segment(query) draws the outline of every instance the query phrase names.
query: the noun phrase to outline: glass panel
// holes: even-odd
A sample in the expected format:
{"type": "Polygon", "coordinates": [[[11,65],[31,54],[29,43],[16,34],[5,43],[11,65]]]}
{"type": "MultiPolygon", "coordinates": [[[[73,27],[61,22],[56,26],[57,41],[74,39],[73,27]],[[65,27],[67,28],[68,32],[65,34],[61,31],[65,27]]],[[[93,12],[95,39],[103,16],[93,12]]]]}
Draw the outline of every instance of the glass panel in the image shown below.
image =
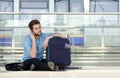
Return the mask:
{"type": "Polygon", "coordinates": [[[48,1],[34,1],[36,2],[32,1],[20,1],[20,12],[48,12],[49,6],[48,5],[48,1]]]}
{"type": "Polygon", "coordinates": [[[56,25],[60,26],[64,26],[67,25],[67,16],[65,15],[56,15],[55,20],[55,25],[58,26],[56,25]]]}
{"type": "Polygon", "coordinates": [[[17,47],[15,46],[20,47],[24,46],[22,45],[24,37],[25,39],[26,34],[29,34],[30,32],[28,28],[14,28],[13,31],[14,31],[13,36],[13,46],[17,47]],[[22,31],[21,32],[21,30],[22,30],[22,31]]]}
{"type": "Polygon", "coordinates": [[[30,14],[28,15],[24,14],[26,15],[20,15],[20,19],[19,24],[23,26],[26,26],[29,22],[31,19],[36,19],[40,20],[42,25],[47,26],[49,25],[49,15],[34,15],[30,14]]]}
{"type": "Polygon", "coordinates": [[[118,12],[119,8],[119,4],[118,0],[90,0],[90,12],[118,12]],[[114,6],[114,7],[113,8],[113,6],[114,6]]]}
{"type": "Polygon", "coordinates": [[[12,48],[12,36],[13,32],[12,28],[1,28],[0,31],[0,46],[6,47],[11,46],[12,48]]]}
{"type": "Polygon", "coordinates": [[[84,24],[84,16],[82,15],[71,15],[70,18],[70,25],[73,26],[83,26],[84,24]]]}
{"type": "Polygon", "coordinates": [[[105,28],[104,31],[104,44],[106,47],[111,46],[119,46],[120,48],[120,28],[105,28]]]}
{"type": "Polygon", "coordinates": [[[70,11],[73,12],[83,12],[84,10],[84,0],[70,0],[70,11]]]}
{"type": "Polygon", "coordinates": [[[56,0],[55,3],[55,12],[68,12],[68,0],[56,0]]]}
{"type": "Polygon", "coordinates": [[[1,2],[0,0],[0,12],[13,12],[13,2],[11,1],[6,1],[2,0],[1,2]]]}
{"type": "Polygon", "coordinates": [[[48,9],[20,9],[20,12],[48,12],[48,9]]]}
{"type": "Polygon", "coordinates": [[[73,46],[84,46],[84,36],[83,32],[84,34],[84,29],[79,26],[77,27],[71,27],[69,30],[69,36],[70,44],[73,46]]]}
{"type": "Polygon", "coordinates": [[[48,8],[48,6],[47,2],[21,2],[21,8],[31,8],[35,9],[40,8],[48,8]]]}
{"type": "MultiPolygon", "coordinates": [[[[0,14],[0,27],[3,27],[8,25],[8,24],[12,25],[11,24],[13,25],[13,22],[10,21],[13,20],[14,16],[9,14],[5,15],[4,14],[0,14]]],[[[11,1],[6,1],[2,0],[1,2],[0,0],[0,12],[13,12],[13,2],[11,1]]]]}
{"type": "MultiPolygon", "coordinates": [[[[30,1],[26,2],[24,1],[19,2],[21,3],[20,8],[20,12],[48,12],[49,8],[48,10],[49,7],[48,6],[48,1],[39,1],[35,2],[31,1],[33,2],[30,1]]],[[[39,15],[20,15],[20,20],[23,21],[21,20],[25,21],[24,23],[20,23],[20,24],[24,24],[26,21],[25,20],[36,19],[37,19],[41,20],[41,16],[39,15]]],[[[46,17],[44,17],[45,19],[46,19],[46,17]]],[[[18,15],[18,17],[19,17],[19,16],[18,15]]],[[[45,20],[45,21],[46,21],[46,20],[45,20]]]]}
{"type": "Polygon", "coordinates": [[[12,20],[14,19],[14,15],[9,14],[5,15],[6,14],[1,14],[0,17],[0,27],[3,27],[13,25],[14,21],[12,20]]]}
{"type": "Polygon", "coordinates": [[[53,26],[57,27],[55,28],[54,29],[55,34],[56,33],[60,33],[64,36],[68,35],[67,34],[68,28],[67,30],[68,26],[68,16],[66,15],[58,15],[60,14],[54,16],[54,25],[53,26]]]}
{"type": "Polygon", "coordinates": [[[85,28],[84,31],[84,43],[85,41],[84,46],[87,47],[89,46],[94,47],[99,47],[103,44],[101,43],[102,39],[102,29],[100,28],[85,28]]]}
{"type": "Polygon", "coordinates": [[[91,26],[118,26],[118,19],[119,21],[118,17],[119,19],[118,15],[90,15],[90,17],[89,22],[91,26]],[[114,19],[113,20],[113,18],[114,18],[114,19]]]}

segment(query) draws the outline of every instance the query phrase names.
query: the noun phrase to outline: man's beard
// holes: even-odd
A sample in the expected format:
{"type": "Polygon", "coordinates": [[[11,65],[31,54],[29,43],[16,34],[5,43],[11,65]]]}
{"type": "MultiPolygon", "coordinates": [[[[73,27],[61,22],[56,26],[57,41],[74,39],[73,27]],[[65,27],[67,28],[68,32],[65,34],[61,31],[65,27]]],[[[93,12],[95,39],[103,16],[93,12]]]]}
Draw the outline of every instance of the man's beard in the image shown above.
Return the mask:
{"type": "Polygon", "coordinates": [[[34,36],[41,36],[38,34],[34,34],[34,36]]]}
{"type": "Polygon", "coordinates": [[[34,34],[35,38],[38,39],[39,39],[40,35],[41,34],[34,34]]]}

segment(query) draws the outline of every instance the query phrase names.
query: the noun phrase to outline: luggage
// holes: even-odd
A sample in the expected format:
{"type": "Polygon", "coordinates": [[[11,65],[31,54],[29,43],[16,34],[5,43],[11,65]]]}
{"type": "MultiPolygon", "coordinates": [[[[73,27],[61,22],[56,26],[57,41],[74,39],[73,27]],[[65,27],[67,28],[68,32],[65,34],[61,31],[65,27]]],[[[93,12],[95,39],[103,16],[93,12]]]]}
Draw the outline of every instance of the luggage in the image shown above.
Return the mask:
{"type": "Polygon", "coordinates": [[[48,46],[46,50],[46,59],[48,62],[51,61],[53,62],[60,67],[65,67],[70,65],[71,64],[70,49],[70,43],[68,39],[66,38],[58,37],[54,37],[50,39],[48,43],[48,46]]]}

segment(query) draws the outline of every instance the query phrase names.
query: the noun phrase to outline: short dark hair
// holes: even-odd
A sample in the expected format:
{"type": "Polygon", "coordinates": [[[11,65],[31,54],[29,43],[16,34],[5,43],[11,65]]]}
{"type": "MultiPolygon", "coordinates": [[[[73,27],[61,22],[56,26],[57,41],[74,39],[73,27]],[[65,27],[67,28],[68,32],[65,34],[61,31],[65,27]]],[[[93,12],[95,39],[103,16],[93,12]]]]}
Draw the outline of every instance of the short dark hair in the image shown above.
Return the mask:
{"type": "Polygon", "coordinates": [[[36,19],[32,20],[31,20],[28,26],[29,26],[30,30],[33,30],[33,25],[38,24],[40,24],[40,22],[36,19]]]}

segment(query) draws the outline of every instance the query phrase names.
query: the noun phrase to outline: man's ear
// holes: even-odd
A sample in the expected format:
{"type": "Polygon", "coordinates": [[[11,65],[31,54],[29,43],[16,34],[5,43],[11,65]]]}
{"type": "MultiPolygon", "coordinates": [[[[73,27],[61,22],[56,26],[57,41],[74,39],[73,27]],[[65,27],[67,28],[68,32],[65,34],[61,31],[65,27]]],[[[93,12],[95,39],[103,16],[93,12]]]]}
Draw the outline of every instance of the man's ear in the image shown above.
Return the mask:
{"type": "Polygon", "coordinates": [[[30,29],[30,31],[34,33],[33,29],[30,29]]]}
{"type": "Polygon", "coordinates": [[[32,29],[31,28],[30,30],[32,33],[33,35],[34,33],[32,29]]]}

